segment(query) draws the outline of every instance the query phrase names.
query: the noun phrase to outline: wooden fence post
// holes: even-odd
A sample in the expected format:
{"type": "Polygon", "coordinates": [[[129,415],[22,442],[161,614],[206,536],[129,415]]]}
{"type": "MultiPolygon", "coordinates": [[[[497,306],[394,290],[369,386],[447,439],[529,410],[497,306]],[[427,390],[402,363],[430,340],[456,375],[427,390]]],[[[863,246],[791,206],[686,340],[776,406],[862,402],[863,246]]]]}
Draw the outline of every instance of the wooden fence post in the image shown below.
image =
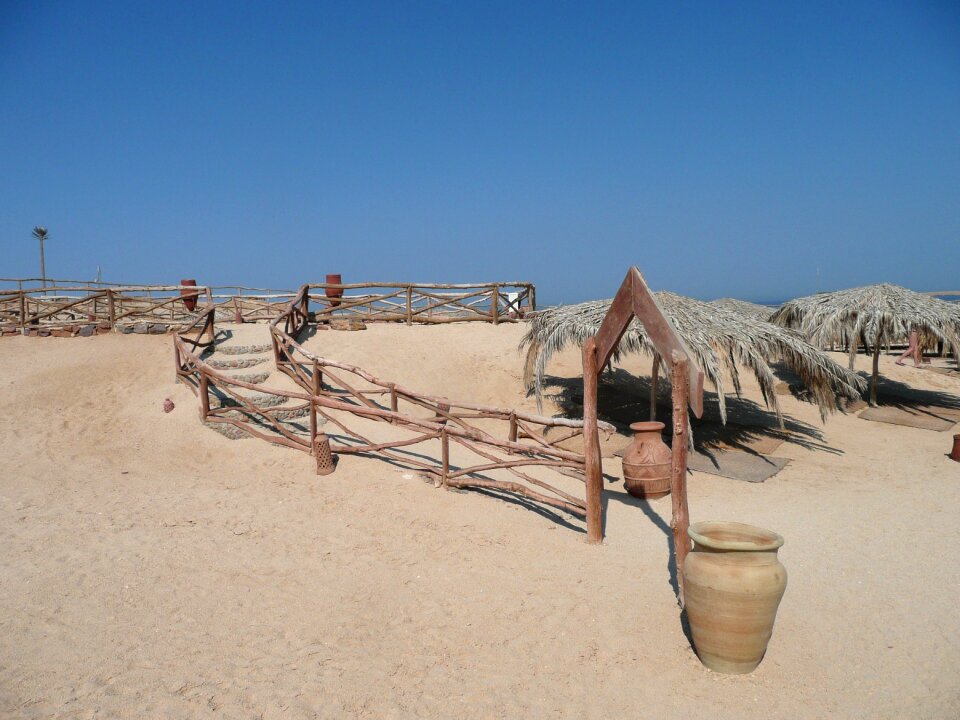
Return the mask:
{"type": "Polygon", "coordinates": [[[518,428],[516,415],[516,411],[511,411],[510,415],[509,424],[509,439],[512,443],[517,441],[517,432],[518,428]]]}
{"type": "Polygon", "coordinates": [[[529,287],[529,302],[531,311],[536,311],[536,290],[535,285],[531,284],[529,287]]]}
{"type": "Polygon", "coordinates": [[[494,284],[492,290],[492,316],[494,325],[498,325],[499,321],[499,285],[494,284]]]}
{"type": "Polygon", "coordinates": [[[182,364],[181,355],[179,347],[175,336],[174,344],[175,366],[175,382],[180,382],[180,377],[182,364]]]}
{"type": "Polygon", "coordinates": [[[206,422],[209,412],[208,382],[208,378],[205,372],[201,369],[200,387],[201,411],[201,419],[206,422]]]}
{"type": "Polygon", "coordinates": [[[586,481],[586,505],[587,541],[592,544],[603,543],[602,473],[597,418],[598,371],[597,366],[596,341],[595,337],[589,337],[582,349],[584,394],[583,416],[584,450],[586,481]]]}
{"type": "Polygon", "coordinates": [[[412,286],[407,286],[406,291],[406,322],[407,326],[412,325],[412,286]]]}
{"type": "Polygon", "coordinates": [[[22,289],[19,292],[19,296],[20,324],[21,328],[26,328],[26,306],[25,295],[22,289]]]}
{"type": "Polygon", "coordinates": [[[656,421],[656,406],[660,365],[660,356],[654,355],[653,361],[651,383],[649,400],[650,404],[649,415],[649,421],[656,421]]]}
{"type": "Polygon", "coordinates": [[[685,602],[683,573],[685,559],[690,550],[690,540],[688,532],[689,521],[686,486],[687,459],[689,438],[688,425],[688,402],[689,398],[688,359],[674,349],[672,353],[672,375],[673,427],[671,481],[672,515],[671,526],[673,533],[675,562],[680,604],[682,608],[685,602]]]}
{"type": "Polygon", "coordinates": [[[106,294],[107,292],[108,313],[111,329],[114,329],[114,325],[116,321],[115,302],[113,291],[111,289],[107,289],[106,294]]]}
{"type": "Polygon", "coordinates": [[[442,467],[441,484],[445,489],[447,486],[449,470],[449,443],[446,428],[441,429],[442,457],[442,467]]]}

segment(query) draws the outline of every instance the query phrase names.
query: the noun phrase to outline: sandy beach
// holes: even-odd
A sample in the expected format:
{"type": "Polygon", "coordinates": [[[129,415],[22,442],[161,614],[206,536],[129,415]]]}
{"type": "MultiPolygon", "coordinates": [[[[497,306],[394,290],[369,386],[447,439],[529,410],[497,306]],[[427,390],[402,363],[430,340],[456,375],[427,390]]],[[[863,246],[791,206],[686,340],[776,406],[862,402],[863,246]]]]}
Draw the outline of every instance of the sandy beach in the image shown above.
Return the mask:
{"type": "MultiPolygon", "coordinates": [[[[947,458],[953,434],[894,426],[836,413],[822,425],[816,408],[789,395],[781,398],[788,420],[804,430],[775,451],[792,462],[771,479],[757,485],[693,471],[688,480],[691,520],[736,520],[771,528],[787,539],[779,554],[790,578],[766,658],[752,675],[715,675],[700,664],[682,627],[669,567],[669,497],[646,504],[627,496],[620,481],[609,484],[605,544],[586,545],[581,521],[475,493],[446,491],[375,458],[348,457],[330,477],[316,477],[311,457],[256,440],[230,440],[200,425],[195,395],[176,383],[170,336],[110,335],[89,338],[3,338],[0,346],[0,717],[19,718],[520,718],[954,718],[960,716],[960,562],[960,465],[947,458]],[[164,415],[160,404],[169,396],[177,409],[164,415]]],[[[537,402],[523,391],[520,325],[459,324],[431,327],[372,325],[365,332],[318,332],[306,347],[426,392],[535,411],[537,402]]],[[[880,368],[888,382],[959,396],[960,379],[895,364],[885,355],[880,368]]],[[[566,351],[549,366],[552,377],[572,379],[581,374],[579,353],[566,351]]],[[[266,326],[232,326],[233,342],[267,342],[266,326]]],[[[616,367],[646,378],[650,361],[632,356],[616,367]]],[[[607,458],[605,473],[620,476],[619,460],[607,458]]],[[[292,387],[274,371],[266,386],[292,387]]],[[[751,378],[743,396],[760,402],[751,378]]],[[[867,373],[871,359],[859,356],[856,369],[867,373]]]]}

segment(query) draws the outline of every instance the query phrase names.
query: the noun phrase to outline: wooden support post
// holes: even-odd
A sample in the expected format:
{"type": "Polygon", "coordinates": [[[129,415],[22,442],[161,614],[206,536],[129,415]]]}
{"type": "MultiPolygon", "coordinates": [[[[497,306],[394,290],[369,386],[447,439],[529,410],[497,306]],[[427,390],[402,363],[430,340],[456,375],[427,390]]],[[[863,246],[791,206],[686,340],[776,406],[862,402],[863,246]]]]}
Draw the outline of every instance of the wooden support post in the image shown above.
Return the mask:
{"type": "Polygon", "coordinates": [[[445,489],[447,486],[449,470],[449,441],[446,430],[445,428],[441,430],[442,456],[442,467],[441,484],[445,489]]]}
{"type": "Polygon", "coordinates": [[[854,369],[857,352],[858,347],[856,337],[849,341],[849,346],[848,367],[851,371],[854,369]]]}
{"type": "Polygon", "coordinates": [[[516,414],[513,410],[510,414],[509,425],[509,439],[512,443],[517,441],[517,434],[518,428],[516,414]]]}
{"type": "Polygon", "coordinates": [[[492,316],[494,325],[498,325],[499,321],[499,285],[494,284],[492,290],[492,316]]]}
{"type": "Polygon", "coordinates": [[[650,402],[649,417],[650,421],[656,421],[656,407],[657,403],[658,387],[660,364],[660,360],[659,356],[655,355],[653,361],[650,395],[650,402]]]}
{"type": "Polygon", "coordinates": [[[208,335],[210,343],[214,343],[216,338],[215,333],[215,311],[211,311],[209,314],[207,323],[208,329],[208,335]]]}
{"type": "Polygon", "coordinates": [[[870,406],[877,406],[877,392],[879,369],[879,360],[881,348],[880,338],[877,337],[873,350],[872,378],[870,388],[870,406]]]}
{"type": "Polygon", "coordinates": [[[20,327],[25,329],[26,325],[26,304],[25,295],[21,289],[19,292],[19,300],[20,322],[20,327]]]}
{"type": "Polygon", "coordinates": [[[317,409],[315,398],[320,393],[321,379],[318,362],[314,359],[312,370],[311,384],[312,396],[309,402],[309,424],[311,448],[311,454],[316,454],[317,450],[317,434],[318,430],[317,409]]]}
{"type": "Polygon", "coordinates": [[[274,358],[275,366],[279,367],[280,361],[279,347],[276,335],[273,332],[271,326],[270,331],[271,329],[270,335],[274,358]]]}
{"type": "Polygon", "coordinates": [[[536,290],[534,285],[529,285],[529,301],[530,311],[536,311],[536,290]]]}
{"type": "Polygon", "coordinates": [[[208,381],[206,373],[201,369],[200,386],[199,391],[201,402],[201,419],[206,422],[209,412],[208,381]]]}
{"type": "Polygon", "coordinates": [[[407,326],[412,325],[412,286],[407,286],[406,291],[406,322],[407,326]]]}
{"type": "Polygon", "coordinates": [[[180,382],[180,377],[182,365],[180,350],[176,340],[175,340],[174,344],[175,366],[175,382],[180,382]]]}
{"type": "Polygon", "coordinates": [[[111,329],[114,329],[114,325],[116,321],[115,302],[113,291],[111,289],[107,289],[106,294],[107,292],[108,313],[111,329]]]}
{"type": "Polygon", "coordinates": [[[389,383],[390,393],[390,409],[394,412],[398,412],[398,399],[394,383],[389,383]]]}
{"type": "Polygon", "coordinates": [[[686,557],[690,550],[690,540],[688,532],[689,520],[686,486],[687,460],[689,439],[688,416],[689,388],[687,357],[674,350],[671,357],[672,366],[673,435],[672,440],[672,459],[671,482],[672,514],[671,527],[673,532],[675,561],[680,605],[683,607],[685,600],[683,578],[683,570],[686,557]]]}
{"type": "Polygon", "coordinates": [[[582,349],[584,393],[583,423],[585,468],[586,478],[586,504],[587,542],[594,544],[603,543],[602,474],[597,418],[597,396],[598,374],[596,344],[596,338],[592,337],[587,340],[582,349]]]}

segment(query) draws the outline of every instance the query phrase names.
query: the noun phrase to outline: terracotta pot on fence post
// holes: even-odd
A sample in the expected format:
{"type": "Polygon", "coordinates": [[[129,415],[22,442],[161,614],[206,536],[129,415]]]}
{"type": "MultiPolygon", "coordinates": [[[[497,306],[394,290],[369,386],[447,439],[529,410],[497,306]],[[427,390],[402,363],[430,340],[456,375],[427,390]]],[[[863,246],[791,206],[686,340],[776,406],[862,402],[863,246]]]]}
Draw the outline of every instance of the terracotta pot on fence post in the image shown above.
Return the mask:
{"type": "MultiPolygon", "coordinates": [[[[188,290],[181,288],[180,292],[184,305],[189,312],[193,312],[196,308],[198,293],[194,293],[188,290]]],[[[196,286],[198,282],[194,279],[181,279],[179,284],[182,286],[196,286]]]]}
{"type": "Polygon", "coordinates": [[[672,462],[672,452],[662,439],[662,432],[665,426],[660,422],[637,422],[630,425],[635,434],[633,443],[623,455],[623,470],[625,485],[629,494],[642,499],[656,499],[669,494],[672,462]]]}
{"type": "MultiPolygon", "coordinates": [[[[342,288],[332,288],[328,287],[324,290],[331,307],[337,307],[340,305],[343,292],[342,288]]],[[[341,274],[326,274],[326,283],[337,285],[342,284],[342,279],[341,274]]]]}
{"type": "Polygon", "coordinates": [[[949,456],[954,461],[960,462],[960,434],[955,434],[953,437],[953,447],[951,452],[949,456]]]}
{"type": "Polygon", "coordinates": [[[741,674],[752,672],[762,660],[771,636],[779,604],[786,588],[787,572],[776,556],[784,541],[779,534],[760,528],[735,522],[701,522],[690,525],[689,532],[695,546],[685,561],[683,571],[686,610],[695,649],[702,663],[711,670],[722,673],[741,674]]]}

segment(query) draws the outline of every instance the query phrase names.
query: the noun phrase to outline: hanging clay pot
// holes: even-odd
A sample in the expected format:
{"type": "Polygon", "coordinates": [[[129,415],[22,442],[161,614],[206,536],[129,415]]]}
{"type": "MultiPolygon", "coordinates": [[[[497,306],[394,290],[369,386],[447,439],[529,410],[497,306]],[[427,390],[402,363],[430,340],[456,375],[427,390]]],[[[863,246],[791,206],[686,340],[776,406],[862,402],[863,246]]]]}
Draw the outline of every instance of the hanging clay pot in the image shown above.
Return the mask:
{"type": "MultiPolygon", "coordinates": [[[[325,293],[331,306],[336,308],[340,305],[343,292],[343,288],[334,288],[326,287],[325,293]]],[[[326,274],[326,284],[330,284],[337,285],[342,284],[342,278],[341,274],[326,274]]]]}
{"type": "Polygon", "coordinates": [[[695,649],[702,663],[711,670],[722,673],[741,674],[752,672],[762,660],[772,633],[778,607],[786,587],[788,574],[776,555],[784,540],[779,534],[760,528],[735,522],[700,522],[689,526],[689,534],[695,544],[685,561],[683,574],[686,610],[695,649]]]}
{"type": "Polygon", "coordinates": [[[623,455],[623,470],[626,489],[631,495],[643,499],[656,499],[670,493],[671,462],[672,456],[670,448],[662,441],[663,422],[637,422],[630,425],[635,434],[633,443],[623,455]]]}

